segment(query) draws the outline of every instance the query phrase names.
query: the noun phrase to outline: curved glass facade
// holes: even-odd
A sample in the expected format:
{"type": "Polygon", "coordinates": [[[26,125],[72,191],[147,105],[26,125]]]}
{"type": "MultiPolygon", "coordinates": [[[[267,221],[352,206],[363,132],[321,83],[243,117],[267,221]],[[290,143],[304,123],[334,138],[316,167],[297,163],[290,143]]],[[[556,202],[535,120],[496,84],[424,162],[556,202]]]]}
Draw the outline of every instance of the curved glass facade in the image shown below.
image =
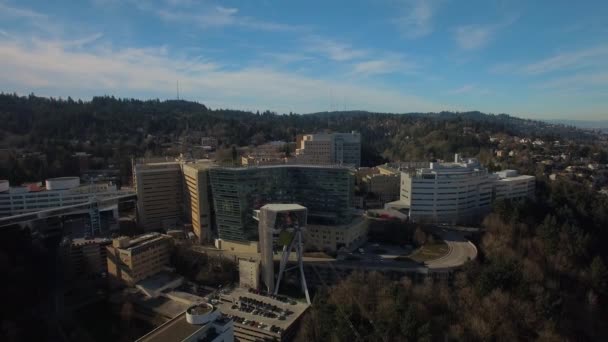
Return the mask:
{"type": "Polygon", "coordinates": [[[219,167],[210,169],[210,177],[214,206],[216,214],[216,222],[219,238],[227,240],[247,241],[258,240],[258,233],[257,222],[253,218],[253,211],[268,203],[296,203],[308,208],[308,219],[309,223],[328,224],[341,224],[349,222],[352,214],[351,201],[354,185],[353,170],[347,167],[300,165],[274,165],[247,168],[219,167]]]}

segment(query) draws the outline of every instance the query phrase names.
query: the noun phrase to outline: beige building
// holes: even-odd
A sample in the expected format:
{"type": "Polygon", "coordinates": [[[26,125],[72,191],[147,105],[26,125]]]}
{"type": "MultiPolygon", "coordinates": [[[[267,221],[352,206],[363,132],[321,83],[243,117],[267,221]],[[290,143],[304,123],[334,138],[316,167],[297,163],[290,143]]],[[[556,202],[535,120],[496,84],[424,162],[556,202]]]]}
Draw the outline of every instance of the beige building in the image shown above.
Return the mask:
{"type": "Polygon", "coordinates": [[[363,178],[363,183],[367,192],[373,194],[383,203],[398,200],[400,195],[400,173],[388,174],[377,173],[379,174],[372,174],[368,175],[363,178]]]}
{"type": "Polygon", "coordinates": [[[201,140],[201,145],[204,146],[210,147],[212,149],[217,149],[218,145],[218,139],[214,137],[210,137],[208,136],[206,137],[202,137],[201,140]]]}
{"type": "Polygon", "coordinates": [[[212,163],[210,162],[183,163],[184,190],[186,213],[186,217],[192,224],[192,229],[197,239],[198,243],[202,243],[211,241],[211,236],[212,216],[210,193],[209,175],[208,171],[212,163]]]}
{"type": "Polygon", "coordinates": [[[278,154],[275,156],[262,156],[252,154],[243,156],[241,158],[241,166],[252,166],[273,165],[277,165],[286,164],[288,159],[282,154],[278,154]]]}
{"type": "Polygon", "coordinates": [[[366,221],[362,218],[357,218],[348,224],[327,226],[325,225],[308,225],[304,233],[304,240],[306,249],[337,251],[341,248],[352,249],[357,247],[361,244],[366,241],[368,226],[366,221]]]}
{"type": "Polygon", "coordinates": [[[140,281],[161,271],[169,264],[172,244],[169,236],[157,233],[148,233],[132,239],[128,237],[121,237],[114,239],[111,246],[107,246],[107,265],[109,277],[112,282],[129,286],[133,286],[140,281]]]}
{"type": "Polygon", "coordinates": [[[260,283],[259,281],[260,277],[260,264],[259,260],[251,259],[252,260],[240,259],[239,262],[239,281],[240,287],[247,288],[259,289],[260,283]]]}
{"type": "Polygon", "coordinates": [[[247,241],[225,240],[219,238],[214,241],[216,249],[224,250],[229,252],[244,253],[259,253],[259,245],[258,241],[247,241]]]}
{"type": "Polygon", "coordinates": [[[298,163],[321,165],[328,164],[341,164],[359,167],[361,162],[361,137],[359,133],[354,132],[350,133],[330,133],[310,134],[299,136],[296,145],[296,157],[298,163]]]}
{"type": "Polygon", "coordinates": [[[173,228],[180,222],[184,214],[183,199],[184,198],[181,162],[145,162],[134,165],[133,175],[138,199],[137,204],[138,222],[146,231],[173,228]]]}
{"type": "Polygon", "coordinates": [[[70,269],[75,277],[80,277],[92,275],[99,275],[107,271],[106,251],[106,247],[111,244],[111,240],[104,238],[98,238],[94,239],[73,239],[70,246],[70,257],[71,269],[70,269]]]}

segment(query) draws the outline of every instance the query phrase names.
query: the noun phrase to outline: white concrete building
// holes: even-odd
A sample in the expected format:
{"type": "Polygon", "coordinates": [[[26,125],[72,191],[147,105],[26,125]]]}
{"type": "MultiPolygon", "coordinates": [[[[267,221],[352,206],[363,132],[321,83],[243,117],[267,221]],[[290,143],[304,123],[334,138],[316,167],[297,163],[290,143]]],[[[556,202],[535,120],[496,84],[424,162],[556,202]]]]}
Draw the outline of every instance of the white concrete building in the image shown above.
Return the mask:
{"type": "Polygon", "coordinates": [[[350,133],[325,133],[303,135],[298,137],[296,145],[296,156],[298,163],[313,164],[340,164],[351,165],[359,167],[361,162],[361,134],[354,132],[350,133]]]}
{"type": "Polygon", "coordinates": [[[492,200],[492,179],[487,170],[481,166],[477,160],[471,159],[463,161],[456,154],[454,163],[430,163],[429,167],[417,169],[413,172],[402,172],[401,177],[401,189],[400,200],[386,205],[399,209],[408,209],[410,219],[415,222],[444,222],[455,223],[472,221],[479,218],[484,213],[489,211],[492,200]]]}
{"type": "Polygon", "coordinates": [[[5,180],[0,180],[0,216],[7,216],[16,215],[39,211],[53,208],[86,203],[95,198],[99,199],[116,197],[126,193],[125,191],[119,191],[114,184],[108,183],[103,184],[81,185],[79,177],[61,177],[46,180],[44,186],[37,184],[31,184],[14,187],[9,187],[9,182],[5,180]]]}
{"type": "Polygon", "coordinates": [[[430,163],[429,168],[419,168],[414,171],[401,173],[401,191],[399,200],[385,206],[396,209],[404,209],[408,211],[410,220],[420,222],[465,223],[477,220],[490,210],[492,202],[499,199],[518,199],[534,196],[535,182],[535,177],[527,175],[518,175],[516,170],[507,170],[491,174],[474,159],[463,160],[456,154],[454,163],[430,163]]]}
{"type": "Polygon", "coordinates": [[[163,342],[167,341],[184,342],[206,341],[211,342],[230,342],[235,341],[234,334],[234,322],[221,314],[220,310],[209,304],[205,303],[201,303],[190,307],[183,313],[158,327],[149,333],[137,340],[143,342],[163,342]]]}
{"type": "Polygon", "coordinates": [[[494,200],[507,199],[520,199],[534,196],[535,188],[535,176],[527,175],[519,175],[516,170],[504,170],[494,174],[493,190],[494,196],[494,200]]]}

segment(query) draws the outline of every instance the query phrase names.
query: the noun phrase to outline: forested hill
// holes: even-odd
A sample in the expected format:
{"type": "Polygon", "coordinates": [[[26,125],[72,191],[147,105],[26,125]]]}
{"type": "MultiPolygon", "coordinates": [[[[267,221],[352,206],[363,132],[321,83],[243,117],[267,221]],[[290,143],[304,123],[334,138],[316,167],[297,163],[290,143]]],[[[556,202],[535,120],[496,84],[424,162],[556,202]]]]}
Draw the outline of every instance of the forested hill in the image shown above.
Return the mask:
{"type": "Polygon", "coordinates": [[[281,115],[267,111],[262,113],[223,109],[211,109],[200,103],[180,100],[153,100],[119,99],[112,97],[94,97],[91,101],[45,98],[32,95],[25,97],[9,94],[0,94],[0,117],[2,121],[1,140],[4,148],[45,146],[71,140],[89,141],[95,144],[113,144],[117,141],[132,146],[139,153],[145,152],[144,139],[149,136],[179,136],[190,131],[199,131],[206,135],[218,137],[223,145],[249,145],[272,140],[294,141],[296,134],[326,130],[339,131],[360,131],[364,142],[363,150],[364,158],[372,164],[381,156],[393,159],[404,159],[436,157],[441,158],[463,149],[473,155],[478,153],[490,134],[501,133],[545,139],[590,139],[590,136],[572,127],[522,119],[503,114],[493,115],[476,112],[455,113],[451,112],[394,114],[357,111],[329,112],[301,115],[289,113],[281,115]]]}

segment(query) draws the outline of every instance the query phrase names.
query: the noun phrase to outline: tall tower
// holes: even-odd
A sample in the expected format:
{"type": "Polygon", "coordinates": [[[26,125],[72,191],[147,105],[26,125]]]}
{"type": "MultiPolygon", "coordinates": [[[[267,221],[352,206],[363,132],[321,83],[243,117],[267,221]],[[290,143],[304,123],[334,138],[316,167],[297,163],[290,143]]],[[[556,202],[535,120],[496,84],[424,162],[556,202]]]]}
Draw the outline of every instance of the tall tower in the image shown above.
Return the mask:
{"type": "Polygon", "coordinates": [[[295,251],[297,260],[297,267],[300,272],[300,279],[302,290],[306,297],[308,303],[311,304],[303,268],[303,246],[302,231],[306,228],[307,209],[301,205],[295,204],[267,204],[261,208],[257,217],[259,221],[259,242],[261,257],[262,275],[262,279],[267,288],[268,292],[277,294],[281,280],[285,272],[291,251],[295,251]],[[281,257],[279,273],[275,283],[273,254],[275,250],[281,251],[281,257]]]}

